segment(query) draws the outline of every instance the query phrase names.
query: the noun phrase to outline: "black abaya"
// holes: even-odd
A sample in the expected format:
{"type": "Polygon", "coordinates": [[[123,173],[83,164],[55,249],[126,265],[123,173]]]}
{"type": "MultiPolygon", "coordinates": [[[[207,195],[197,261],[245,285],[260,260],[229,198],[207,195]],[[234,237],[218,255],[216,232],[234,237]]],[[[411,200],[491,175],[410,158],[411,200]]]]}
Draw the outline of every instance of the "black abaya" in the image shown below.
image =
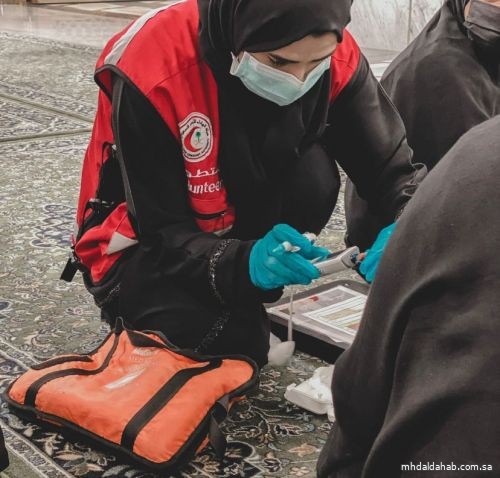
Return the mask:
{"type": "MultiPolygon", "coordinates": [[[[448,0],[412,43],[394,60],[385,73],[381,82],[400,114],[405,125],[409,145],[414,151],[413,162],[425,164],[430,171],[460,137],[472,127],[500,113],[500,56],[486,52],[468,38],[464,15],[465,0],[448,0]]],[[[368,204],[362,199],[350,181],[346,189],[346,211],[349,242],[358,245],[363,249],[370,247],[378,231],[387,223],[368,209],[368,204]]]]}
{"type": "Polygon", "coordinates": [[[337,421],[319,460],[319,476],[334,478],[382,478],[424,476],[421,471],[403,472],[400,465],[432,462],[448,464],[492,465],[493,471],[426,472],[427,477],[465,476],[470,477],[500,476],[500,298],[500,219],[500,118],[498,116],[467,133],[427,177],[404,212],[388,245],[373,285],[358,334],[352,346],[336,363],[332,387],[337,421]],[[399,244],[412,244],[403,249],[399,244]]]}
{"type": "Polygon", "coordinates": [[[426,164],[430,171],[459,138],[472,127],[500,113],[500,55],[490,55],[478,48],[473,41],[468,38],[464,22],[463,6],[464,0],[448,0],[411,45],[395,59],[383,76],[382,84],[398,109],[405,124],[409,144],[414,151],[414,161],[426,164]]]}

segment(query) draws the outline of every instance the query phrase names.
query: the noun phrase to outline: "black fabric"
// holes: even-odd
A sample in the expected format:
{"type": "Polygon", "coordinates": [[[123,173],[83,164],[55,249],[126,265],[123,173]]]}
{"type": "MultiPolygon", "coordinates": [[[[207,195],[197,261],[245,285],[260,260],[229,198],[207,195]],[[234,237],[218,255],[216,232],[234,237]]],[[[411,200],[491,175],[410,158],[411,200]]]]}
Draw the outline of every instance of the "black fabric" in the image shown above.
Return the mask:
{"type": "Polygon", "coordinates": [[[265,0],[198,0],[200,15],[200,43],[205,53],[209,53],[210,64],[231,63],[230,53],[238,54],[242,51],[258,52],[275,50],[301,39],[310,34],[333,32],[341,40],[346,26],[350,21],[351,0],[281,0],[278,5],[265,0]]]}
{"type": "Polygon", "coordinates": [[[469,9],[464,26],[466,27],[469,38],[473,41],[480,54],[497,58],[500,58],[500,5],[495,5],[479,0],[471,0],[469,9]]]}
{"type": "Polygon", "coordinates": [[[214,409],[211,414],[209,429],[209,441],[219,461],[223,459],[227,448],[227,440],[222,431],[220,426],[227,416],[229,409],[229,399],[227,395],[217,401],[214,409]]]}
{"type": "MultiPolygon", "coordinates": [[[[284,0],[275,5],[265,0],[259,0],[250,2],[242,0],[198,0],[200,16],[200,47],[204,58],[212,69],[219,87],[221,133],[219,159],[223,178],[231,201],[239,211],[234,231],[240,238],[251,238],[265,234],[276,222],[286,205],[286,189],[280,185],[300,161],[327,162],[324,152],[314,144],[324,131],[329,104],[330,72],[325,72],[312,89],[304,96],[290,105],[281,107],[248,91],[239,78],[230,75],[231,53],[237,54],[243,50],[252,52],[278,49],[313,33],[335,32],[340,40],[344,29],[350,19],[351,0],[332,1],[314,0],[284,0]],[[258,228],[252,217],[259,217],[258,228]]],[[[314,232],[319,232],[322,226],[316,225],[314,232]]]]}
{"type": "Polygon", "coordinates": [[[478,50],[477,45],[467,37],[467,29],[464,25],[464,10],[465,0],[448,0],[409,47],[396,58],[383,76],[382,84],[398,109],[406,127],[409,145],[413,148],[415,161],[425,163],[429,169],[433,168],[460,137],[472,127],[500,113],[500,55],[488,55],[478,50]]]}
{"type": "MultiPolygon", "coordinates": [[[[175,269],[179,270],[182,260],[173,256],[175,261],[170,267],[157,262],[155,251],[139,248],[129,261],[128,267],[121,285],[118,314],[125,316],[134,328],[141,330],[157,330],[163,332],[172,343],[181,348],[196,349],[221,316],[221,308],[212,297],[201,298],[197,288],[185,283],[185,271],[179,273],[180,279],[175,278],[175,269]]],[[[267,362],[267,354],[269,347],[269,325],[266,313],[260,302],[248,302],[232,306],[230,319],[213,344],[204,352],[214,354],[241,354],[252,358],[261,366],[267,362]]],[[[242,261],[237,254],[237,250],[226,252],[220,271],[232,274],[231,268],[236,269],[242,261]]],[[[191,270],[193,281],[202,282],[207,276],[191,270]]],[[[196,263],[196,259],[192,259],[188,267],[196,263]]],[[[200,260],[199,268],[203,269],[203,264],[200,260]]]]}
{"type": "Polygon", "coordinates": [[[348,91],[343,92],[329,112],[328,119],[329,126],[323,138],[327,150],[339,163],[349,177],[346,188],[345,199],[345,208],[349,245],[357,245],[361,250],[365,250],[371,245],[381,228],[393,222],[400,211],[410,199],[421,180],[425,177],[426,168],[412,162],[412,152],[407,143],[405,128],[397,111],[372,73],[367,60],[363,57],[353,83],[350,87],[355,93],[348,91]]]}
{"type": "Polygon", "coordinates": [[[60,279],[65,281],[68,282],[72,282],[75,276],[79,269],[78,270],[77,264],[74,260],[73,258],[69,258],[61,274],[60,279]]]}
{"type": "Polygon", "coordinates": [[[498,213],[500,201],[500,117],[496,117],[467,133],[429,175],[406,208],[388,245],[371,290],[358,334],[352,346],[336,362],[332,388],[337,422],[322,452],[318,466],[320,478],[380,478],[407,477],[500,476],[500,323],[497,318],[500,307],[500,258],[496,252],[500,246],[500,224],[498,213]],[[441,472],[401,471],[401,464],[428,463],[491,465],[494,471],[441,472]]]}
{"type": "Polygon", "coordinates": [[[449,0],[446,2],[448,7],[452,12],[455,17],[458,21],[461,26],[465,20],[464,9],[468,2],[469,4],[469,0],[449,0]]]}
{"type": "MultiPolygon", "coordinates": [[[[187,287],[196,291],[200,299],[207,300],[214,299],[208,280],[208,261],[221,240],[217,235],[202,232],[196,224],[188,199],[187,182],[181,150],[177,141],[161,119],[158,113],[141,93],[129,84],[122,88],[116,107],[119,112],[114,129],[115,136],[120,139],[121,150],[130,186],[130,194],[134,197],[137,221],[141,226],[141,248],[144,254],[152,256],[165,277],[174,277],[178,285],[187,287]]],[[[221,275],[229,275],[228,289],[222,287],[222,294],[229,304],[273,300],[280,291],[265,292],[253,286],[250,280],[246,261],[231,262],[232,270],[224,271],[221,275]]],[[[234,241],[223,256],[232,256],[239,259],[249,254],[253,241],[234,241]]],[[[116,79],[116,86],[124,80],[116,79]]]]}
{"type": "MultiPolygon", "coordinates": [[[[447,0],[414,41],[394,60],[385,73],[381,82],[402,117],[406,130],[409,146],[414,150],[413,163],[425,164],[430,171],[444,155],[462,135],[472,127],[500,113],[500,55],[493,56],[483,53],[468,37],[467,29],[464,25],[464,8],[467,0],[447,0]]],[[[370,247],[378,232],[387,222],[368,203],[356,186],[349,181],[346,188],[346,211],[348,231],[347,239],[348,245],[357,245],[363,250],[370,247]]]]}
{"type": "Polygon", "coordinates": [[[81,362],[92,362],[92,358],[87,355],[80,355],[74,354],[76,355],[66,355],[61,357],[57,357],[43,362],[41,363],[32,365],[31,368],[34,370],[42,370],[50,367],[68,362],[74,362],[72,361],[81,362]]]}
{"type": "Polygon", "coordinates": [[[0,427],[0,471],[2,471],[6,469],[9,465],[9,459],[8,454],[4,440],[2,429],[0,427]]]}

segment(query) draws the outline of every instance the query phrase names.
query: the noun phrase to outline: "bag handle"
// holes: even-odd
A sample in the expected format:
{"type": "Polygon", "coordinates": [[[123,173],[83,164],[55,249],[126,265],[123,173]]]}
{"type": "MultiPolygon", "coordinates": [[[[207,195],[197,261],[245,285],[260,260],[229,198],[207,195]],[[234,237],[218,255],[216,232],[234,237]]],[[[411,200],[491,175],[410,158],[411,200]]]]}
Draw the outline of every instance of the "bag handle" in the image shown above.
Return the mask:
{"type": "Polygon", "coordinates": [[[215,452],[216,456],[219,461],[222,461],[225,455],[227,447],[227,441],[220,427],[220,426],[227,416],[229,408],[229,398],[227,394],[216,402],[215,407],[211,414],[209,429],[209,436],[208,434],[209,441],[215,452]]]}
{"type": "Polygon", "coordinates": [[[121,439],[121,446],[130,451],[133,451],[135,442],[138,436],[145,426],[164,408],[165,408],[172,399],[190,380],[197,376],[220,367],[222,363],[222,359],[214,359],[202,367],[194,367],[181,369],[170,378],[155,394],[130,420],[123,431],[121,439]]]}
{"type": "Polygon", "coordinates": [[[147,334],[137,332],[129,329],[124,329],[129,338],[131,343],[136,347],[148,347],[165,348],[166,344],[160,342],[146,335],[147,334]]]}

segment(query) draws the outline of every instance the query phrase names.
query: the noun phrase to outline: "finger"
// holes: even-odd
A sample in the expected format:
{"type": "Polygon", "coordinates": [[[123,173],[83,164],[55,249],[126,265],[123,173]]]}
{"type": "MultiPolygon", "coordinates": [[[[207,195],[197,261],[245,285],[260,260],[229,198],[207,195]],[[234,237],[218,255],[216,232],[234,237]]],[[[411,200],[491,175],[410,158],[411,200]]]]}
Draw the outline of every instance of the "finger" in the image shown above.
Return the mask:
{"type": "Polygon", "coordinates": [[[288,268],[312,280],[319,278],[320,274],[318,269],[314,266],[307,260],[297,254],[288,254],[284,256],[277,257],[277,260],[288,268]]]}
{"type": "Polygon", "coordinates": [[[293,269],[289,267],[276,258],[270,257],[263,263],[266,270],[279,277],[282,282],[287,285],[294,284],[299,284],[306,285],[310,284],[311,280],[308,276],[303,274],[299,271],[293,269]]]}
{"type": "Polygon", "coordinates": [[[395,228],[395,224],[391,224],[393,225],[388,226],[380,231],[372,247],[372,249],[377,250],[383,250],[390,237],[391,237],[393,233],[395,228]]]}
{"type": "Polygon", "coordinates": [[[296,252],[300,251],[300,247],[296,246],[293,246],[289,241],[285,241],[280,244],[274,248],[272,249],[271,253],[275,255],[281,255],[285,253],[286,252],[296,252]]]}
{"type": "Polygon", "coordinates": [[[375,268],[380,258],[380,254],[375,253],[371,253],[370,255],[369,253],[361,263],[360,267],[360,271],[366,276],[368,276],[373,268],[375,268]]]}
{"type": "Polygon", "coordinates": [[[274,256],[282,255],[287,252],[289,252],[288,248],[285,244],[291,244],[287,241],[283,242],[285,243],[278,244],[278,245],[274,247],[274,244],[270,244],[268,249],[268,255],[276,255],[274,256]]]}
{"type": "Polygon", "coordinates": [[[319,258],[320,259],[326,258],[331,252],[327,249],[322,247],[316,246],[310,246],[312,247],[308,250],[301,249],[300,251],[297,251],[300,255],[306,259],[311,260],[319,258]]]}
{"type": "Polygon", "coordinates": [[[303,271],[293,267],[287,261],[279,260],[283,258],[270,258],[266,265],[273,268],[274,272],[280,276],[286,278],[289,284],[309,284],[312,279],[309,275],[303,271]]]}
{"type": "Polygon", "coordinates": [[[264,274],[261,274],[261,285],[264,289],[269,290],[278,288],[286,285],[281,277],[266,269],[264,274]]]}
{"type": "Polygon", "coordinates": [[[286,241],[290,242],[293,246],[297,246],[303,249],[310,250],[312,246],[311,242],[298,231],[292,227],[286,224],[279,224],[273,227],[273,235],[276,240],[280,243],[286,241]]]}
{"type": "MultiPolygon", "coordinates": [[[[260,288],[267,290],[275,289],[284,285],[282,278],[275,274],[274,271],[268,269],[264,266],[265,262],[265,258],[264,260],[250,261],[250,275],[254,284],[258,282],[260,288]]],[[[262,243],[257,243],[254,247],[253,253],[262,243]]],[[[261,252],[257,250],[256,254],[261,255],[264,251],[261,252]]]]}
{"type": "MultiPolygon", "coordinates": [[[[286,224],[279,224],[273,228],[273,237],[279,244],[290,244],[292,248],[288,247],[283,248],[286,250],[293,251],[293,247],[299,247],[300,249],[294,251],[306,259],[311,260],[317,258],[322,258],[326,257],[331,253],[328,249],[321,247],[315,246],[305,237],[292,227],[286,224]]],[[[275,252],[277,254],[282,253],[283,249],[281,249],[274,251],[268,251],[271,253],[275,252]]]]}

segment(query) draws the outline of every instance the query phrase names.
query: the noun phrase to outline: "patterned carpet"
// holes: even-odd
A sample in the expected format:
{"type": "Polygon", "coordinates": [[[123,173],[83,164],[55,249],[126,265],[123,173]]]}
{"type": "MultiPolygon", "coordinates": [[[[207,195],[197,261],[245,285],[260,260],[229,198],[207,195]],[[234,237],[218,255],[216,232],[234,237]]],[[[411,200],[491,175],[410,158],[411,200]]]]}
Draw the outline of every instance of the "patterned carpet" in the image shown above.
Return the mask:
{"type": "MultiPolygon", "coordinates": [[[[108,330],[98,319],[98,312],[79,280],[69,285],[57,279],[66,260],[76,201],[81,163],[92,123],[96,91],[92,78],[93,66],[99,51],[93,49],[0,33],[0,155],[2,167],[0,178],[0,247],[3,253],[0,268],[0,392],[29,366],[56,354],[86,351],[96,347],[108,330]]],[[[237,406],[225,426],[230,444],[230,453],[220,465],[209,452],[205,453],[175,476],[208,477],[273,477],[279,476],[314,477],[315,463],[330,426],[323,417],[313,416],[286,402],[283,395],[287,384],[308,378],[314,369],[323,363],[317,359],[299,353],[287,369],[264,368],[259,392],[237,406]]],[[[0,402],[0,419],[11,455],[12,466],[1,476],[16,477],[150,478],[156,475],[121,462],[110,454],[81,443],[64,439],[61,435],[21,419],[10,413],[5,403],[0,402]]],[[[331,247],[339,247],[343,229],[342,204],[339,204],[322,242],[331,247]]]]}

